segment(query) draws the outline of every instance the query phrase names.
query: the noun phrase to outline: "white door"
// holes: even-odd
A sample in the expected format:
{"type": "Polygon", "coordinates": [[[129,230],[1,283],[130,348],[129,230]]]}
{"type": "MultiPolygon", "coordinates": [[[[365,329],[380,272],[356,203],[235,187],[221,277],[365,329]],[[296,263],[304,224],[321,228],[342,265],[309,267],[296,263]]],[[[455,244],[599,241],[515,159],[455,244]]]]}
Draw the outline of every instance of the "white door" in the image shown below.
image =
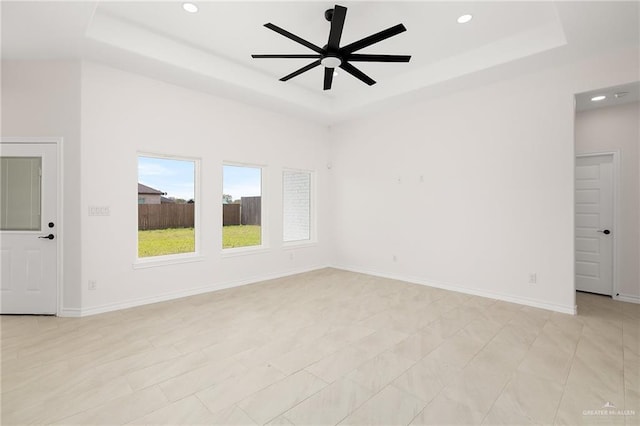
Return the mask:
{"type": "Polygon", "coordinates": [[[613,295],[613,226],[613,155],[598,155],[596,156],[581,156],[576,159],[575,183],[575,257],[576,261],[575,270],[576,289],[589,292],[607,295],[613,295]]]}
{"type": "Polygon", "coordinates": [[[57,310],[57,200],[57,144],[17,143],[2,143],[0,145],[0,238],[1,242],[0,285],[0,309],[2,314],[55,314],[57,310]]]}

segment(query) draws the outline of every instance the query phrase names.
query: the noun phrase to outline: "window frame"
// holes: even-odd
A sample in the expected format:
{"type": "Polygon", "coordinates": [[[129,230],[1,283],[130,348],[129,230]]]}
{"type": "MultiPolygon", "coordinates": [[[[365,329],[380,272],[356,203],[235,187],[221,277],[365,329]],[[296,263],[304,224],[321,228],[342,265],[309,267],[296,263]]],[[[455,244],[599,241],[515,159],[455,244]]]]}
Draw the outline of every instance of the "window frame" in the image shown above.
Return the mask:
{"type": "Polygon", "coordinates": [[[253,163],[232,161],[223,161],[221,167],[221,180],[220,195],[219,199],[221,200],[224,193],[224,166],[255,168],[260,169],[260,187],[261,207],[260,212],[261,216],[260,220],[261,244],[257,245],[228,248],[223,248],[222,202],[220,201],[220,239],[220,248],[222,258],[241,256],[255,254],[269,251],[270,247],[268,243],[268,211],[265,200],[267,200],[267,174],[268,166],[264,164],[253,163]]]}
{"type": "Polygon", "coordinates": [[[282,194],[282,231],[281,240],[284,248],[293,248],[303,246],[311,246],[317,244],[317,213],[316,178],[316,174],[315,170],[296,168],[284,167],[281,174],[282,182],[282,186],[281,190],[282,194]],[[309,207],[309,239],[290,241],[284,241],[284,222],[285,218],[284,211],[284,172],[308,173],[310,178],[310,184],[309,189],[310,193],[309,202],[310,206],[309,207]]]}
{"type": "MultiPolygon", "coordinates": [[[[134,269],[150,268],[159,266],[202,261],[204,257],[201,252],[201,223],[200,223],[202,203],[201,190],[201,157],[196,157],[183,155],[165,154],[161,154],[156,152],[138,151],[136,154],[136,198],[137,196],[137,184],[139,181],[139,158],[144,157],[167,160],[188,161],[193,162],[194,166],[194,198],[195,202],[194,211],[194,252],[144,257],[138,257],[139,252],[138,225],[137,216],[135,222],[136,237],[135,254],[136,258],[133,264],[134,269]]],[[[136,216],[140,205],[136,204],[136,216]]]]}

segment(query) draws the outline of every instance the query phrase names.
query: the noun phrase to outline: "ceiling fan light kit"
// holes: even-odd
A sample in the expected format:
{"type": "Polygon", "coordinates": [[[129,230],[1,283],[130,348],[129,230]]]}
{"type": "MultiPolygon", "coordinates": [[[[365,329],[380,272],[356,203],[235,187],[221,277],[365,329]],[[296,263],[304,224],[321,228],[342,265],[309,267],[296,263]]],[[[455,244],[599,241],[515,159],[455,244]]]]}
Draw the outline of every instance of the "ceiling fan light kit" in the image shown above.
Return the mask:
{"type": "Polygon", "coordinates": [[[404,24],[399,24],[344,46],[340,47],[340,43],[346,16],[347,8],[336,4],[333,9],[325,10],[325,17],[331,24],[328,42],[324,47],[320,47],[301,38],[271,23],[264,24],[264,26],[302,45],[315,52],[315,54],[253,54],[252,57],[262,59],[266,58],[311,59],[317,60],[281,78],[280,81],[286,81],[316,67],[321,65],[325,68],[323,90],[331,90],[335,69],[338,67],[370,86],[376,82],[349,62],[409,62],[411,55],[361,54],[353,53],[362,49],[406,31],[404,24]]]}

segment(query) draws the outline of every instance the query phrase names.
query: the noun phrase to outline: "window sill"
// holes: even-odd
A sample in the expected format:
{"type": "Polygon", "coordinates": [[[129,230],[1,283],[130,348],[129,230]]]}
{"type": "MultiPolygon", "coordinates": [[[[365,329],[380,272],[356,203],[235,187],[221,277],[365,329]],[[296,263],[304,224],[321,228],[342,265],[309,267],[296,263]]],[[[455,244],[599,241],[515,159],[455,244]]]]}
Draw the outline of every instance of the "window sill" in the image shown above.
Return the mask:
{"type": "Polygon", "coordinates": [[[256,254],[261,254],[270,251],[268,247],[262,246],[255,246],[251,247],[244,247],[223,249],[221,258],[227,258],[240,256],[244,256],[256,254]]]}
{"type": "Polygon", "coordinates": [[[159,256],[141,259],[138,259],[133,265],[133,269],[142,269],[158,267],[169,265],[188,263],[199,262],[204,260],[204,256],[195,254],[189,254],[187,255],[179,255],[159,256]]]}
{"type": "Polygon", "coordinates": [[[301,248],[309,248],[317,246],[317,241],[313,240],[302,240],[300,241],[295,241],[287,242],[283,243],[283,250],[289,250],[301,248]]]}

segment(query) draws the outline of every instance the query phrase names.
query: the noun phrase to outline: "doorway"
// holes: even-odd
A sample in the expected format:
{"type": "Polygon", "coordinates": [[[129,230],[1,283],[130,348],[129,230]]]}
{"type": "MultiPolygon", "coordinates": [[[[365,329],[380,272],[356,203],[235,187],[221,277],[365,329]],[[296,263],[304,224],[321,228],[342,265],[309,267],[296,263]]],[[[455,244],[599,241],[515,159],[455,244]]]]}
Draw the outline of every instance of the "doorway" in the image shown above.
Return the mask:
{"type": "Polygon", "coordinates": [[[610,296],[614,296],[614,240],[615,236],[614,221],[615,163],[615,153],[577,154],[575,168],[575,284],[576,290],[610,296]]]}
{"type": "Polygon", "coordinates": [[[0,314],[56,314],[58,305],[59,247],[58,197],[59,191],[58,142],[17,141],[7,141],[3,139],[0,145],[0,265],[1,269],[0,278],[0,314]]]}

